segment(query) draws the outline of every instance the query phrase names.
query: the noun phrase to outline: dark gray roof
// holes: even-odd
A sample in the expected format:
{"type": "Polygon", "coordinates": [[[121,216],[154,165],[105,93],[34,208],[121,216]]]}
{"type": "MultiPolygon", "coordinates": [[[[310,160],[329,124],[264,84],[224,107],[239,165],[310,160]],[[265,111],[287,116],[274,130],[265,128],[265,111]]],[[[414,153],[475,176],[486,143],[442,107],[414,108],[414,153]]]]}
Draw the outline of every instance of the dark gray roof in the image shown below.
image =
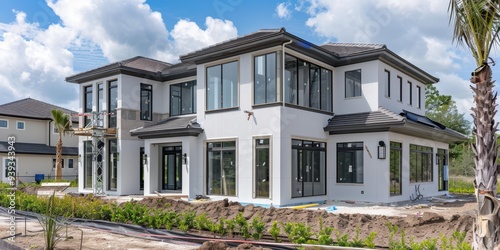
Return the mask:
{"type": "MultiPolygon", "coordinates": [[[[55,109],[61,110],[65,113],[70,115],[77,112],[71,110],[60,107],[47,103],[37,100],[30,98],[26,98],[20,100],[0,105],[0,115],[26,118],[46,120],[52,120],[51,111],[55,109]]],[[[73,123],[78,123],[78,117],[72,117],[73,123]]]]}
{"type": "MultiPolygon", "coordinates": [[[[16,142],[14,145],[16,154],[31,154],[52,155],[56,156],[56,147],[52,146],[48,146],[44,144],[26,143],[16,142]]],[[[63,150],[62,154],[65,155],[78,156],[78,147],[64,147],[63,145],[63,150]]],[[[4,141],[0,141],[0,152],[5,153],[9,152],[8,148],[10,143],[4,141]]]]}
{"type": "Polygon", "coordinates": [[[383,44],[366,44],[346,43],[329,43],[319,46],[327,50],[335,53],[342,57],[344,56],[348,56],[362,52],[372,51],[375,50],[380,49],[384,49],[387,47],[383,44]]]}
{"type": "Polygon", "coordinates": [[[98,68],[83,72],[66,78],[67,82],[77,83],[81,83],[104,77],[110,76],[118,74],[125,74],[151,79],[157,80],[161,80],[161,72],[168,67],[172,65],[169,63],[153,59],[140,56],[139,56],[117,62],[106,65],[98,68]]]}
{"type": "Polygon", "coordinates": [[[137,136],[142,139],[153,138],[173,137],[182,136],[197,136],[204,131],[196,121],[196,116],[182,116],[180,117],[171,117],[150,125],[132,130],[130,132],[131,136],[137,136]]]}
{"type": "Polygon", "coordinates": [[[187,77],[196,76],[196,66],[194,63],[190,62],[180,62],[182,63],[175,64],[169,67],[165,68],[162,72],[162,80],[165,81],[182,78],[187,77]]]}
{"type": "Polygon", "coordinates": [[[382,107],[377,111],[352,114],[336,115],[328,120],[328,125],[324,127],[324,131],[334,134],[362,133],[390,131],[414,136],[448,143],[451,142],[467,140],[467,136],[448,128],[443,125],[428,118],[405,110],[399,114],[397,114],[382,107]]]}

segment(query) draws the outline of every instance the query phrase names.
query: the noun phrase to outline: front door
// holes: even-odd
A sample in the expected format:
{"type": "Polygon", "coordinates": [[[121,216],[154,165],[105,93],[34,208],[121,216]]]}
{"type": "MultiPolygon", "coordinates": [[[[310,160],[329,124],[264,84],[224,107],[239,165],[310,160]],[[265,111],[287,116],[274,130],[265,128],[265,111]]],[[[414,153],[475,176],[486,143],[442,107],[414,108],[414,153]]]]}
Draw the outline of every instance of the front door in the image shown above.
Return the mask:
{"type": "Polygon", "coordinates": [[[163,152],[162,183],[162,190],[182,190],[182,146],[168,146],[163,148],[163,152]]]}

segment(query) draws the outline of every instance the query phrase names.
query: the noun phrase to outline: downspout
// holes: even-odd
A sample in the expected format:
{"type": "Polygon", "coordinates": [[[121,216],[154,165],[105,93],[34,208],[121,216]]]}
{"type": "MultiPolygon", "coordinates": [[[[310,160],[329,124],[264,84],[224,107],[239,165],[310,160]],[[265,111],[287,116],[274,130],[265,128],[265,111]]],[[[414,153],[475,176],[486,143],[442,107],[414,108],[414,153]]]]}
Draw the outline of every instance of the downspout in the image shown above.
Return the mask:
{"type": "Polygon", "coordinates": [[[282,44],[282,105],[284,108],[285,104],[285,46],[292,43],[292,40],[289,41],[282,44]]]}

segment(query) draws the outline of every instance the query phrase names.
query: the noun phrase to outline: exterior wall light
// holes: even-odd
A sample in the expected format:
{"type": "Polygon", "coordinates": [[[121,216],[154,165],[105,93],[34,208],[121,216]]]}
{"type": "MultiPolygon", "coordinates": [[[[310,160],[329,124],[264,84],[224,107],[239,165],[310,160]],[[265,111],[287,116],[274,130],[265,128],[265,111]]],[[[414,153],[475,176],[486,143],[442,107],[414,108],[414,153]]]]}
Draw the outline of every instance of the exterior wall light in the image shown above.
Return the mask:
{"type": "Polygon", "coordinates": [[[385,159],[386,157],[386,145],[384,141],[379,141],[378,152],[378,159],[385,159]]]}

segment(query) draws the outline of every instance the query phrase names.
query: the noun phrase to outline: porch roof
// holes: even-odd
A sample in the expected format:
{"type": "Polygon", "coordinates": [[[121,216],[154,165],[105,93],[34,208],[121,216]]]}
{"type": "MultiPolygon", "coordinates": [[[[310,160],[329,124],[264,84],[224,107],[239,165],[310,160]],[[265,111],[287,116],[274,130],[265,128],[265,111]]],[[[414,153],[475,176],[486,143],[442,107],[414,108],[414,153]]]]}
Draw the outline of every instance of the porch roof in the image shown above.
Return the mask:
{"type": "Polygon", "coordinates": [[[340,134],[359,133],[380,132],[389,131],[402,134],[423,138],[447,143],[465,141],[468,137],[426,117],[404,110],[399,115],[382,107],[379,107],[379,111],[340,115],[334,116],[328,120],[328,125],[323,129],[331,135],[340,134]]]}
{"type": "Polygon", "coordinates": [[[144,127],[137,128],[130,131],[131,136],[136,136],[141,139],[162,138],[168,137],[191,136],[197,136],[204,131],[196,121],[196,116],[192,115],[193,116],[187,116],[171,117],[144,127]]]}
{"type": "MultiPolygon", "coordinates": [[[[45,144],[31,143],[15,142],[14,146],[13,144],[15,154],[27,154],[50,155],[56,155],[56,146],[49,146],[45,144]]],[[[78,154],[78,147],[63,147],[62,155],[77,156],[78,154]]],[[[0,153],[9,153],[9,143],[5,141],[0,141],[0,153]]]]}

